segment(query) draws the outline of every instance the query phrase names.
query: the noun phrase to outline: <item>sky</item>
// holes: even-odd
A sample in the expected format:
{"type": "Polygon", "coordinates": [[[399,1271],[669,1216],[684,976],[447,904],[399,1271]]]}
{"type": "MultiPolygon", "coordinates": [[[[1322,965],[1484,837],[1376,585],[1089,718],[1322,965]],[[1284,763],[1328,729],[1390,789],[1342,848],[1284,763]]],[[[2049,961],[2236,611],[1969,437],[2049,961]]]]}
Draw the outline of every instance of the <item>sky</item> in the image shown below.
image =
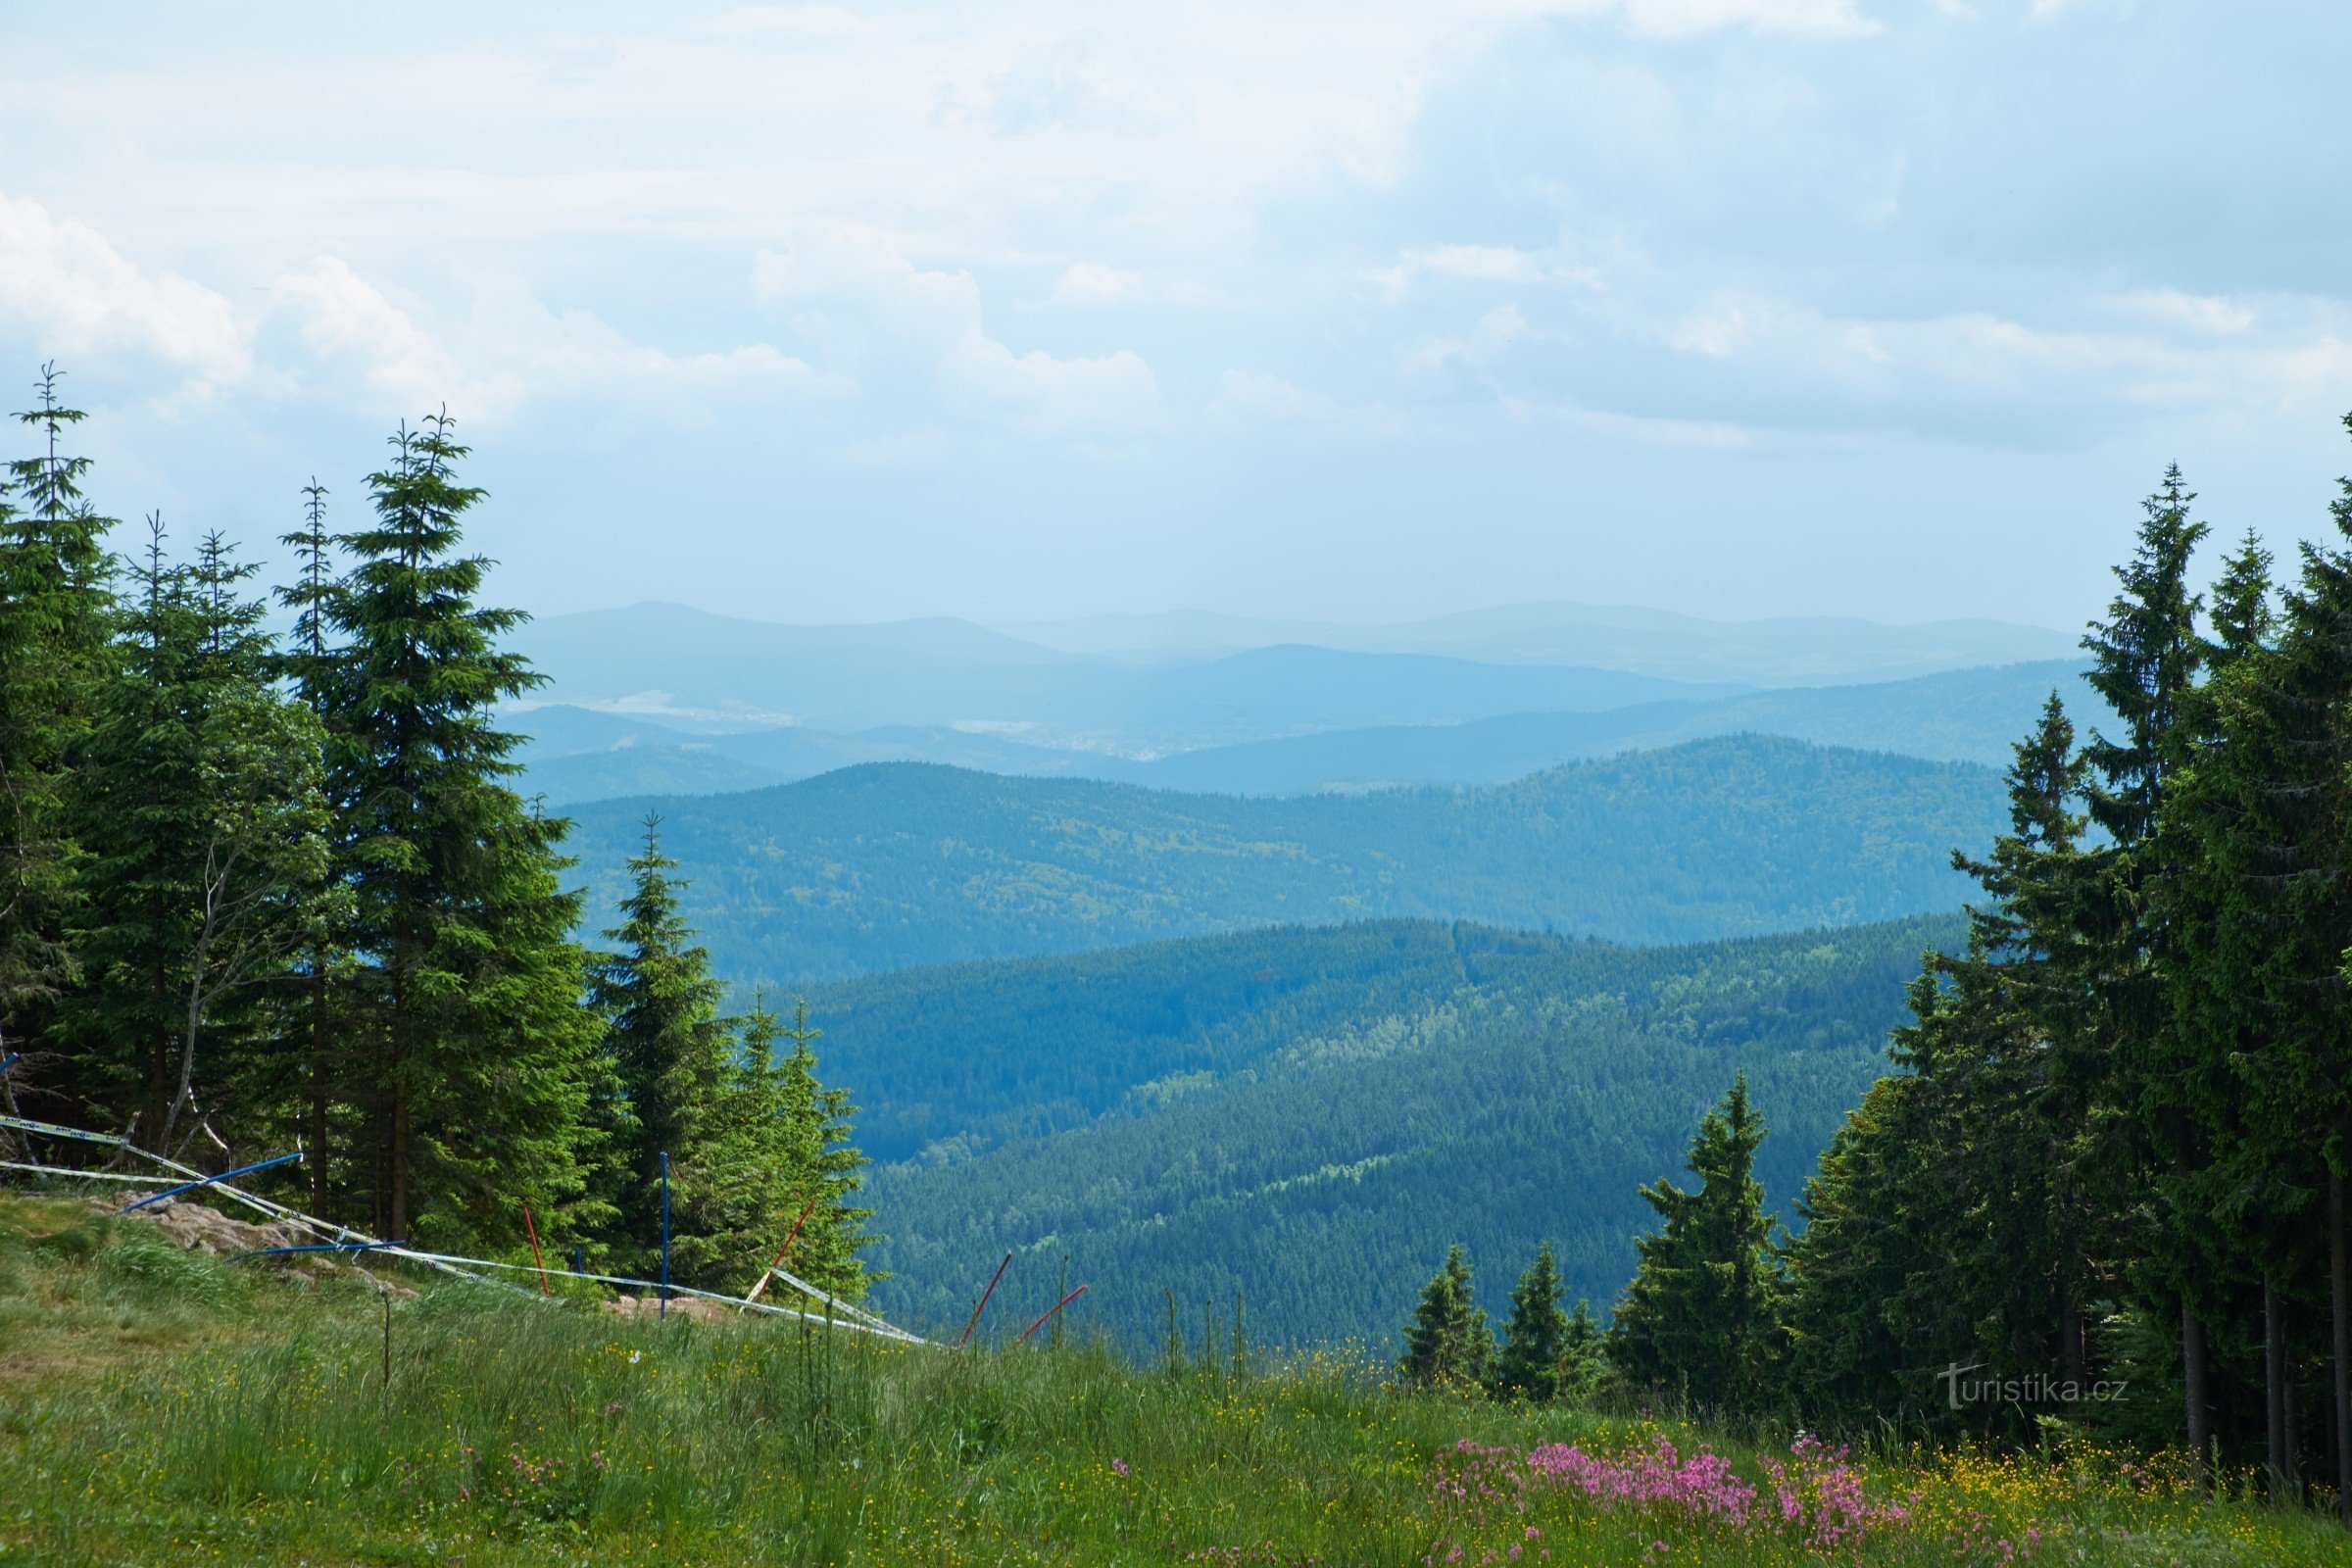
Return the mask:
{"type": "Polygon", "coordinates": [[[318,4],[0,4],[0,385],[21,409],[42,359],[64,367],[102,505],[127,519],[159,511],[175,540],[221,527],[270,564],[313,474],[352,524],[396,425],[446,406],[487,490],[469,539],[499,563],[491,597],[542,614],[662,598],[760,619],[842,622],[945,613],[1002,622],[1184,608],[1374,622],[1544,598],[1644,605],[1726,618],[1820,613],[2077,624],[2104,605],[2145,494],[2179,461],[2218,533],[2317,538],[2352,455],[2352,119],[2341,103],[2352,13],[2340,0],[1519,0],[1115,3],[474,6],[409,19],[318,4]]]}

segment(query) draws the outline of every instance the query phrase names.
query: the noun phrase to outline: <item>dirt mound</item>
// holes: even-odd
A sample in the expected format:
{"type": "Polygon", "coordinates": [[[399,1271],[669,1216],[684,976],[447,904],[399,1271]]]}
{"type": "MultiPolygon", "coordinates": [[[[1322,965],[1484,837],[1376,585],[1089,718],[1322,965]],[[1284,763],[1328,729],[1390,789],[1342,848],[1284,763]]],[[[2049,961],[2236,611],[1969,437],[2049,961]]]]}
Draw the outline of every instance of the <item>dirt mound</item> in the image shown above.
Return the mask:
{"type": "Polygon", "coordinates": [[[304,1238],[297,1236],[293,1227],[282,1223],[255,1224],[239,1221],[204,1205],[176,1200],[168,1200],[147,1208],[137,1210],[127,1217],[151,1221],[178,1247],[219,1256],[229,1256],[301,1244],[304,1238]]]}
{"type": "MultiPolygon", "coordinates": [[[[722,1321],[734,1315],[734,1310],[718,1302],[694,1298],[672,1297],[667,1304],[670,1317],[682,1316],[700,1321],[722,1321]]],[[[655,1298],[634,1298],[624,1296],[603,1302],[603,1310],[619,1316],[644,1319],[659,1319],[662,1303],[655,1298]]]]}

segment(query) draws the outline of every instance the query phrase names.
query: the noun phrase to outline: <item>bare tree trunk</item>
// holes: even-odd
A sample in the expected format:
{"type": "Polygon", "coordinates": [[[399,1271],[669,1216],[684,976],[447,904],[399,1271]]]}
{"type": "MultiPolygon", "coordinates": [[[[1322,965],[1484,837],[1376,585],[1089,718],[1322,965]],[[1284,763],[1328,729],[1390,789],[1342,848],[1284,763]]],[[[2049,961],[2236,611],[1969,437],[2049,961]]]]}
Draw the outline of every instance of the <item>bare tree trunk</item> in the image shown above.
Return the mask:
{"type": "Polygon", "coordinates": [[[2331,1350],[2338,1519],[2352,1525],[2352,1243],[2347,1240],[2344,1178],[2331,1168],[2328,1177],[2328,1207],[2331,1317],[2331,1350]]]}
{"type": "Polygon", "coordinates": [[[2191,1452],[2193,1469],[2201,1486],[2205,1480],[2211,1455],[2210,1378],[2205,1327],[2185,1293],[2181,1304],[2181,1352],[2184,1392],[2186,1442],[2191,1452]]]}
{"type": "Polygon", "coordinates": [[[2266,1417],[2266,1466],[2269,1494],[2276,1499],[2284,1495],[2287,1476],[2287,1423],[2285,1396],[2284,1338],[2281,1308],[2272,1275],[2266,1270],[2263,1280],[2264,1363],[2266,1417]]]}

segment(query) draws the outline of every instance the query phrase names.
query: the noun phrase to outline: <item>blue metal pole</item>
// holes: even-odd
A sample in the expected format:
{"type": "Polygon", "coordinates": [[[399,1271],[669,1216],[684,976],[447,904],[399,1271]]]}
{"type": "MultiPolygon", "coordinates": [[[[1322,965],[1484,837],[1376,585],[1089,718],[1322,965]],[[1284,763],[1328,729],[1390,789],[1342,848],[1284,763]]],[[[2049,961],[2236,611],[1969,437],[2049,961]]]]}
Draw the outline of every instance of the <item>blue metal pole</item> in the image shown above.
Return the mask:
{"type": "Polygon", "coordinates": [[[665,1151],[661,1152],[662,1205],[662,1292],[659,1315],[665,1320],[669,1282],[670,1254],[670,1204],[668,1156],[665,1151]]]}
{"type": "Polygon", "coordinates": [[[129,1212],[203,1187],[304,1158],[304,1152],[299,1152],[241,1167],[175,1187],[124,1206],[120,1212],[129,1212]]]}

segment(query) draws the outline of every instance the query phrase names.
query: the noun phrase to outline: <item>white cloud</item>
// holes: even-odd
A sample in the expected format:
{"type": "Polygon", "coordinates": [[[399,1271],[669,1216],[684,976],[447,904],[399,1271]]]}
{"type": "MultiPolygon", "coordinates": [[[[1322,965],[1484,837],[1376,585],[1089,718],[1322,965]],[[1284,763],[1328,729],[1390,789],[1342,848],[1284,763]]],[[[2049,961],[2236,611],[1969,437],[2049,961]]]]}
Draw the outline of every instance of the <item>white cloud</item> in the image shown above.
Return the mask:
{"type": "Polygon", "coordinates": [[[590,394],[609,402],[675,401],[714,393],[833,394],[848,386],[762,341],[722,351],[677,355],[634,341],[586,310],[552,311],[519,283],[493,282],[480,287],[469,318],[458,331],[437,335],[340,259],[328,256],[276,279],[270,291],[321,367],[353,372],[372,403],[388,401],[407,411],[447,405],[465,419],[497,421],[532,400],[590,394]],[[464,359],[445,346],[445,334],[466,344],[464,359]]]}
{"type": "Polygon", "coordinates": [[[1569,9],[1599,9],[1618,13],[1633,32],[1667,38],[1686,37],[1741,26],[1762,32],[1780,32],[1837,37],[1859,37],[1877,32],[1880,24],[1860,14],[1852,0],[1618,0],[1618,3],[1569,9]]]}
{"type": "Polygon", "coordinates": [[[482,382],[470,382],[452,356],[408,314],[337,257],[320,256],[299,270],[278,277],[271,286],[272,297],[297,319],[302,339],[316,357],[329,367],[356,368],[365,385],[407,410],[449,404],[463,417],[477,418],[500,412],[521,389],[520,379],[509,370],[482,382]]]}
{"type": "Polygon", "coordinates": [[[924,270],[907,258],[887,235],[861,224],[809,225],[783,250],[760,250],[754,264],[754,291],[764,304],[820,314],[808,324],[819,333],[828,328],[821,315],[848,308],[856,313],[857,326],[914,350],[929,362],[942,398],[957,411],[1049,425],[1131,425],[1156,418],[1160,404],[1155,377],[1142,357],[1124,348],[1102,356],[1058,357],[1040,350],[1017,352],[985,332],[979,285],[968,270],[924,270]]]}
{"type": "Polygon", "coordinates": [[[246,329],[223,295],[171,271],[150,274],[121,255],[105,237],[80,220],[55,218],[41,204],[0,193],[0,318],[27,329],[40,352],[70,355],[126,353],[160,360],[195,383],[218,385],[241,381],[253,368],[246,329]]]}
{"type": "Polygon", "coordinates": [[[1067,266],[1058,279],[1051,297],[1053,303],[1082,305],[1129,303],[1148,297],[1148,285],[1142,274],[1092,262],[1078,262],[1067,266]]]}

